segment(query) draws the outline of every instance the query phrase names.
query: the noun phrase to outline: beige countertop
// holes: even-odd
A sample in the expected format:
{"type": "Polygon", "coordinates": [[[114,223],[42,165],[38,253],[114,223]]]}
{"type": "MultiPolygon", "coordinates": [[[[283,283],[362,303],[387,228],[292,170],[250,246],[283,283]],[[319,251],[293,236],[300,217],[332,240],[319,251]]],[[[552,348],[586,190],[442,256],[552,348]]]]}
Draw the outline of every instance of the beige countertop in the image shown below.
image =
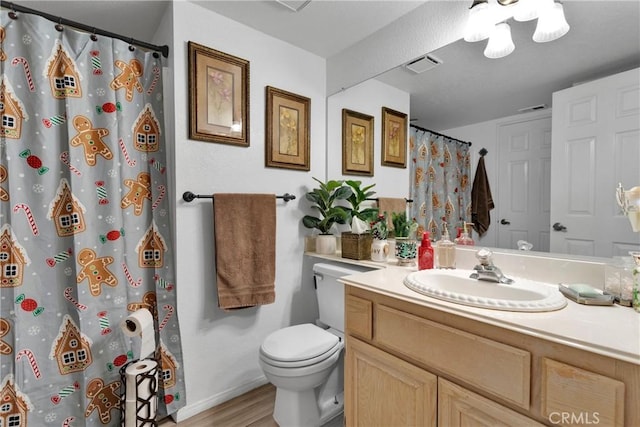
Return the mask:
{"type": "Polygon", "coordinates": [[[416,271],[416,267],[399,267],[392,263],[378,263],[370,261],[355,261],[333,256],[325,256],[309,253],[308,255],[339,262],[369,266],[377,269],[367,272],[343,277],[345,283],[417,304],[540,338],[635,364],[640,366],[640,314],[630,308],[617,305],[609,306],[591,306],[579,304],[569,300],[566,307],[557,311],[532,313],[503,311],[467,306],[437,299],[420,294],[406,287],[403,283],[405,276],[411,272],[416,271]]]}

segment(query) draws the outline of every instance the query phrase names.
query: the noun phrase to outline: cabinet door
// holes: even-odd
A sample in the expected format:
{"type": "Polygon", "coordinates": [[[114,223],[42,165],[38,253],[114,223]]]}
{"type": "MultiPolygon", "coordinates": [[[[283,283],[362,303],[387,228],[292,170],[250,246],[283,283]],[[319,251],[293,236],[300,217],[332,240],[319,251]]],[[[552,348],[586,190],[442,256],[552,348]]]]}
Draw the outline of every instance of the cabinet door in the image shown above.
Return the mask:
{"type": "Polygon", "coordinates": [[[516,426],[523,427],[543,425],[523,415],[439,377],[438,406],[438,426],[443,427],[503,427],[516,426]]]}
{"type": "Polygon", "coordinates": [[[345,391],[345,410],[346,426],[361,426],[365,427],[386,426],[436,426],[437,384],[436,376],[405,361],[349,336],[346,342],[345,391]]]}

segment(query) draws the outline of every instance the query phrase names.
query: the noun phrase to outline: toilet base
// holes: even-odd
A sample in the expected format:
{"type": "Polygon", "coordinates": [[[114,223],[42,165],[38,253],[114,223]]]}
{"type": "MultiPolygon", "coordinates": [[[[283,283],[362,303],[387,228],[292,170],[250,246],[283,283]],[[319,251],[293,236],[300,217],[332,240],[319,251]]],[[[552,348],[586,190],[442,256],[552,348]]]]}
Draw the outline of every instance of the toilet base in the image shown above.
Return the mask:
{"type": "Polygon", "coordinates": [[[341,414],[344,409],[344,393],[341,393],[323,402],[317,402],[317,389],[306,390],[301,392],[292,391],[279,388],[276,391],[276,398],[273,417],[280,427],[319,427],[330,421],[341,414]]]}
{"type": "Polygon", "coordinates": [[[315,390],[311,389],[302,391],[292,391],[280,388],[277,388],[273,417],[280,427],[320,427],[320,412],[317,404],[315,390]]]}

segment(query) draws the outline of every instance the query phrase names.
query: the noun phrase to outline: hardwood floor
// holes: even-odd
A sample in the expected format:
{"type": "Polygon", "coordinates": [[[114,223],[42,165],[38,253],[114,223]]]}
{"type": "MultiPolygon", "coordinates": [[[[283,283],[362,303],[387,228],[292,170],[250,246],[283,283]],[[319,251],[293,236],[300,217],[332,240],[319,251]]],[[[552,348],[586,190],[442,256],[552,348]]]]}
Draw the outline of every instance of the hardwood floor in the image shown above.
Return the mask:
{"type": "Polygon", "coordinates": [[[159,427],[170,427],[174,426],[185,427],[279,427],[272,417],[275,398],[275,387],[271,384],[266,384],[208,410],[183,421],[176,423],[169,419],[164,420],[159,423],[159,427]]]}
{"type": "MultiPolygon", "coordinates": [[[[279,427],[273,418],[273,409],[275,401],[276,388],[271,384],[266,384],[208,410],[176,424],[170,419],[159,421],[159,427],[273,427],[279,427]]],[[[322,427],[343,427],[345,423],[341,414],[330,421],[322,427]]]]}

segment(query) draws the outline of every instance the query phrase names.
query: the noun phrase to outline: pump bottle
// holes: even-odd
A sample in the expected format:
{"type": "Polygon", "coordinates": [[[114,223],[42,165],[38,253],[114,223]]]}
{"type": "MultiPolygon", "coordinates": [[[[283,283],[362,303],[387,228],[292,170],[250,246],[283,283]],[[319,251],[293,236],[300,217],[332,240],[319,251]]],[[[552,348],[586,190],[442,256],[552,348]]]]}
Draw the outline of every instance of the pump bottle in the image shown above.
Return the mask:
{"type": "Polygon", "coordinates": [[[431,244],[428,230],[423,233],[421,245],[418,250],[418,269],[421,270],[429,269],[433,269],[434,265],[434,250],[431,244]]]}
{"type": "Polygon", "coordinates": [[[443,269],[454,269],[456,264],[456,248],[455,243],[451,241],[448,230],[444,222],[444,229],[442,238],[436,242],[435,257],[436,268],[443,269]]]}
{"type": "Polygon", "coordinates": [[[468,226],[474,224],[470,223],[464,222],[463,230],[461,235],[454,240],[454,243],[457,245],[473,246],[475,244],[474,240],[470,237],[469,232],[468,226]]]}

